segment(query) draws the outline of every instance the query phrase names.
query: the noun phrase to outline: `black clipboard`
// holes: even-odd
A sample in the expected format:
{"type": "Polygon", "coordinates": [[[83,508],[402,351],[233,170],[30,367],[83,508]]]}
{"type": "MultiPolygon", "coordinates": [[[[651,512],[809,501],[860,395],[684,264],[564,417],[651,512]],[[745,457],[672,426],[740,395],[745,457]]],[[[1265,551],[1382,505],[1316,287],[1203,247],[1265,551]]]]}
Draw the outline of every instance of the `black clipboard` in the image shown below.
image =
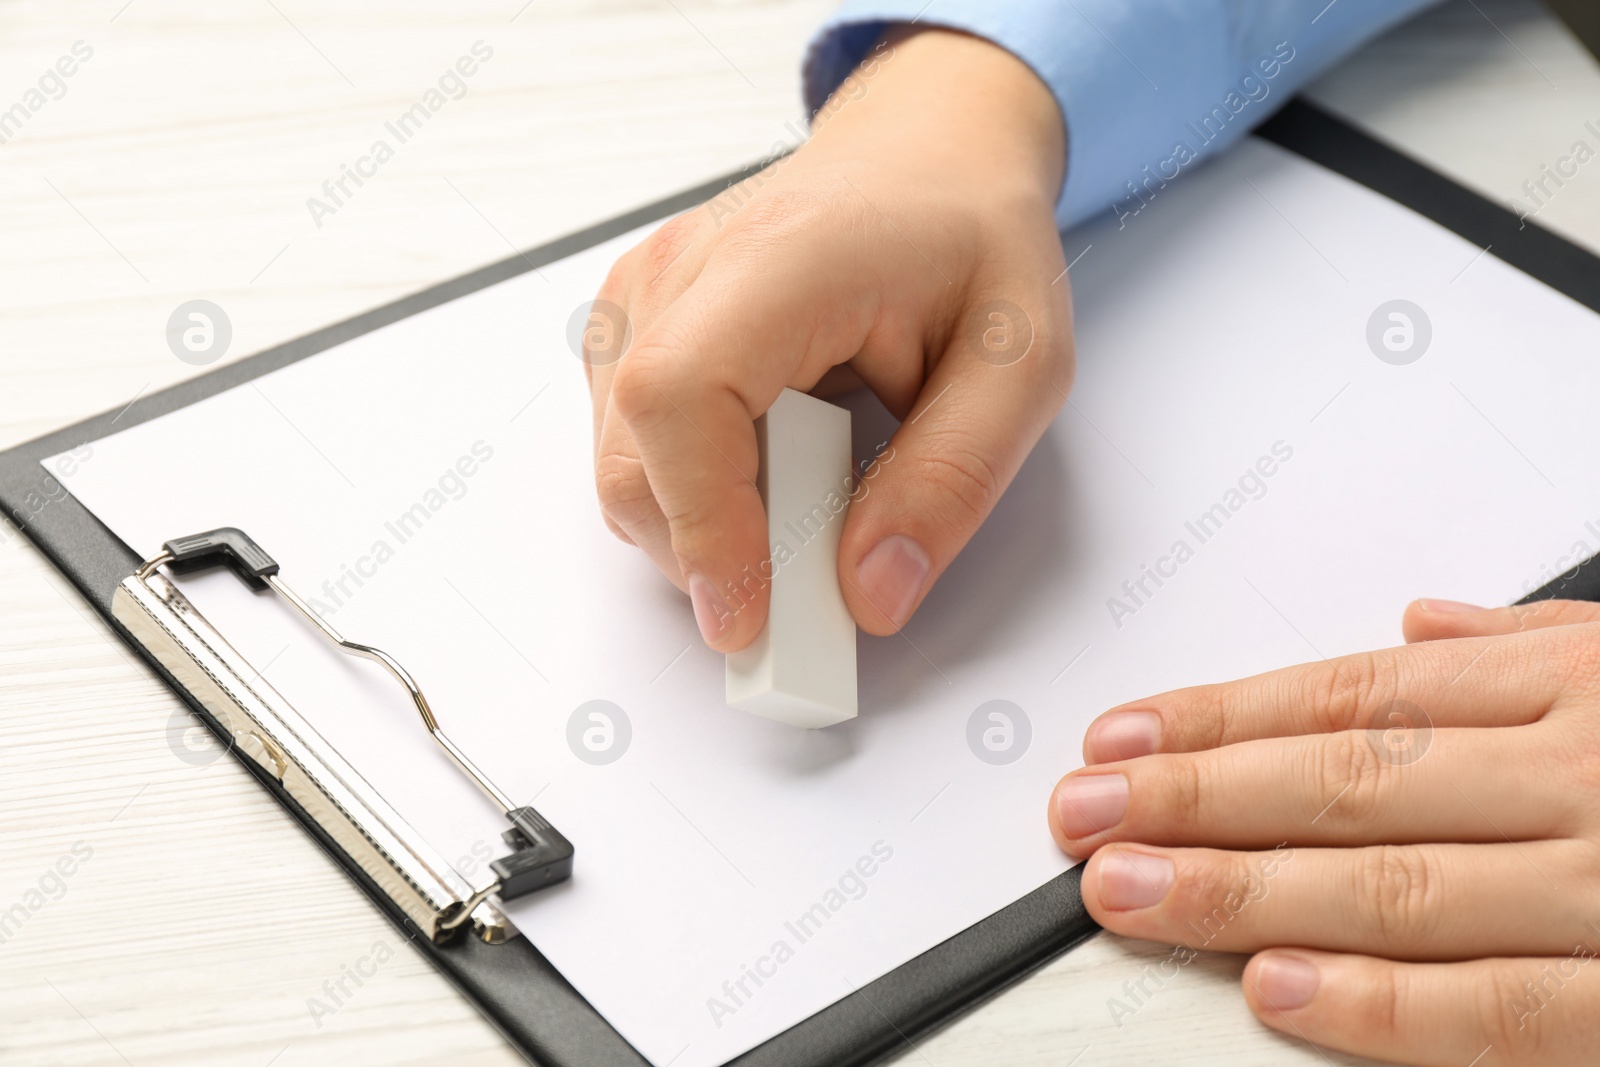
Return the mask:
{"type": "MultiPolygon", "coordinates": [[[[39,460],[199,401],[372,330],[578,252],[622,233],[697,205],[759,170],[754,165],[136,400],[122,412],[108,412],[0,453],[0,507],[116,631],[225,743],[229,733],[111,615],[112,592],[143,561],[53,480],[39,460]]],[[[1075,868],[732,1061],[732,1067],[863,1067],[911,1046],[910,1042],[998,992],[1098,931],[1079,894],[1080,868],[1075,868]]],[[[1596,312],[1600,312],[1600,258],[1444,177],[1312,104],[1294,99],[1256,134],[1403,204],[1596,312]]],[[[544,1067],[648,1067],[647,1062],[581,996],[524,936],[496,946],[467,935],[439,946],[423,936],[410,940],[529,1060],[544,1067]]],[[[408,938],[417,931],[409,918],[270,775],[249,759],[240,760],[408,938]]],[[[1592,558],[1524,599],[1600,599],[1600,566],[1592,558]]]]}

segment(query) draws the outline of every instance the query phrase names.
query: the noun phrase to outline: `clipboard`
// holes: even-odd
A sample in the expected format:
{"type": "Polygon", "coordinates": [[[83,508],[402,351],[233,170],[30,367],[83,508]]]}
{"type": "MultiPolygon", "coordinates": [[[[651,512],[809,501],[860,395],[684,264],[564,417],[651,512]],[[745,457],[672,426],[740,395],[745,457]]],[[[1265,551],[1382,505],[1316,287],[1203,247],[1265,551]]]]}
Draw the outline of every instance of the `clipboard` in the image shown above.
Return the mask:
{"type": "MultiPolygon", "coordinates": [[[[64,490],[38,461],[122,428],[161,416],[383,326],[557,260],[653,221],[695,206],[760,169],[754,165],[138,400],[121,413],[108,412],[0,454],[0,503],[7,515],[224,743],[236,735],[181,660],[158,656],[126,623],[128,613],[116,607],[117,595],[146,563],[64,490]]],[[[827,1067],[876,1063],[908,1046],[910,1041],[998,992],[1098,930],[1082,905],[1077,867],[732,1061],[742,1067],[827,1067]]],[[[274,767],[275,759],[235,750],[245,765],[413,944],[532,1062],[550,1067],[644,1065],[645,1061],[523,936],[503,939],[428,929],[428,913],[323,812],[274,767]]],[[[1258,135],[1409,207],[1596,312],[1600,312],[1600,258],[1470,191],[1310,104],[1295,100],[1259,130],[1258,135]]],[[[1525,599],[1570,598],[1600,600],[1600,566],[1590,559],[1525,599]]],[[[477,912],[477,902],[434,913],[477,912]]]]}

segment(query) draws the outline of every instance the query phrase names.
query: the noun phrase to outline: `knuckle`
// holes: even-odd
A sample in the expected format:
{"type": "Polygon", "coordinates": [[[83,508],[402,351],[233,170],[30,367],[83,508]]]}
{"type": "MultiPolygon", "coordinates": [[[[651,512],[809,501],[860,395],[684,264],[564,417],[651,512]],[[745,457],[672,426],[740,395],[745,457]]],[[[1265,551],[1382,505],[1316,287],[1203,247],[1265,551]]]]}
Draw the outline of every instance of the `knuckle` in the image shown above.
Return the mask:
{"type": "Polygon", "coordinates": [[[1208,684],[1180,692],[1180,703],[1175,717],[1192,733],[1196,747],[1214,749],[1222,748],[1234,734],[1233,723],[1234,709],[1230,702],[1231,687],[1223,684],[1208,684]]]}
{"type": "Polygon", "coordinates": [[[1238,941],[1224,936],[1245,911],[1250,889],[1250,877],[1240,854],[1189,849],[1189,853],[1179,866],[1180,874],[1175,892],[1181,905],[1177,912],[1188,921],[1188,929],[1199,939],[1193,948],[1223,948],[1238,941]]]}
{"type": "Polygon", "coordinates": [[[933,492],[938,501],[938,510],[932,517],[952,532],[969,532],[983,521],[998,498],[1004,483],[999,471],[976,449],[949,440],[933,443],[922,458],[920,478],[933,492]]]}
{"type": "Polygon", "coordinates": [[[693,495],[680,493],[682,499],[670,500],[665,498],[661,501],[664,516],[671,528],[674,545],[679,547],[680,552],[686,550],[691,543],[713,531],[726,531],[729,526],[727,499],[698,493],[693,495]]]}
{"type": "Polygon", "coordinates": [[[1385,764],[1365,733],[1347,730],[1316,738],[1309,744],[1313,754],[1309,780],[1318,784],[1320,792],[1315,799],[1325,805],[1319,817],[1329,821],[1334,836],[1346,836],[1353,830],[1369,830],[1372,821],[1382,810],[1385,764]]]}
{"type": "Polygon", "coordinates": [[[645,523],[655,510],[654,499],[640,459],[616,451],[608,451],[599,456],[596,462],[596,487],[603,514],[612,523],[624,530],[645,523]]]}
{"type": "Polygon", "coordinates": [[[682,258],[698,232],[700,225],[697,212],[688,212],[670,219],[640,244],[642,273],[647,288],[652,288],[658,284],[665,273],[682,258]]]}
{"type": "Polygon", "coordinates": [[[1166,784],[1165,804],[1169,806],[1169,810],[1154,814],[1180,826],[1192,826],[1203,822],[1208,807],[1206,777],[1199,760],[1182,756],[1161,757],[1156,767],[1166,784]]]}
{"type": "Polygon", "coordinates": [[[1547,1062],[1546,1055],[1551,1039],[1543,1006],[1549,1001],[1554,987],[1546,977],[1549,968],[1535,976],[1526,976],[1515,967],[1496,962],[1488,965],[1484,980],[1477,984],[1478,1017],[1483,1020],[1482,1040],[1493,1045],[1505,1061],[1512,1064],[1534,1064],[1547,1062]]]}
{"type": "Polygon", "coordinates": [[[1412,973],[1408,968],[1392,965],[1379,968],[1370,982],[1362,1013],[1361,1028],[1373,1034],[1381,1040],[1391,1040],[1398,1036],[1409,1011],[1409,1005],[1417,998],[1412,973]]]}
{"type": "Polygon", "coordinates": [[[1401,846],[1383,845],[1367,849],[1357,867],[1359,899],[1367,903],[1370,921],[1382,944],[1398,948],[1419,943],[1426,939],[1427,930],[1439,912],[1438,880],[1426,856],[1417,849],[1401,846]]]}
{"type": "Polygon", "coordinates": [[[618,413],[630,428],[647,428],[659,422],[671,409],[661,386],[666,376],[667,349],[659,339],[652,338],[634,345],[618,364],[611,384],[611,399],[618,413]]]}
{"type": "Polygon", "coordinates": [[[1361,726],[1360,719],[1368,710],[1374,697],[1393,678],[1386,661],[1371,653],[1358,653],[1335,660],[1327,669],[1309,671],[1305,677],[1304,704],[1309,708],[1320,731],[1328,733],[1349,730],[1361,726]]]}

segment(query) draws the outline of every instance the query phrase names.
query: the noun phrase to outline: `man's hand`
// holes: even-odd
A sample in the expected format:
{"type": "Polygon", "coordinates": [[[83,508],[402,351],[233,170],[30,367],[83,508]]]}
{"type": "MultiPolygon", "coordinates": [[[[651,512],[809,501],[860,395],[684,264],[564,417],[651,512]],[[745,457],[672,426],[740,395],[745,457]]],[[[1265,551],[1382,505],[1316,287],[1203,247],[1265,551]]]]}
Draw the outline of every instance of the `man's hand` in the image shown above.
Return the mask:
{"type": "Polygon", "coordinates": [[[1083,750],[1088,767],[1061,780],[1050,801],[1049,827],[1065,852],[1090,858],[1082,880],[1084,900],[1095,919],[1116,933],[1186,946],[1256,954],[1244,971],[1244,996],[1261,1021],[1287,1034],[1362,1055],[1412,1064],[1592,1064],[1600,1060],[1600,761],[1600,604],[1551,601],[1501,610],[1419,600],[1404,616],[1405,647],[1278,671],[1238,682],[1181,690],[1114,709],[1091,724],[1083,750]]]}
{"type": "Polygon", "coordinates": [[[861,628],[880,635],[899,630],[990,511],[1064,400],[1073,375],[1070,304],[1053,208],[1062,179],[1064,130],[1053,96],[1026,66],[994,45],[954,32],[929,30],[893,35],[875,49],[822,110],[810,142],[710,203],[673,219],[616,263],[599,294],[595,314],[619,315],[608,336],[632,338],[623,352],[585,351],[594,407],[596,482],[612,532],[644,549],[667,577],[690,594],[701,631],[710,646],[728,652],[747,645],[765,625],[770,573],[767,526],[756,487],[757,450],[753,424],[786,386],[808,391],[846,377],[865,383],[902,422],[842,531],[839,578],[846,601],[861,628]]]}

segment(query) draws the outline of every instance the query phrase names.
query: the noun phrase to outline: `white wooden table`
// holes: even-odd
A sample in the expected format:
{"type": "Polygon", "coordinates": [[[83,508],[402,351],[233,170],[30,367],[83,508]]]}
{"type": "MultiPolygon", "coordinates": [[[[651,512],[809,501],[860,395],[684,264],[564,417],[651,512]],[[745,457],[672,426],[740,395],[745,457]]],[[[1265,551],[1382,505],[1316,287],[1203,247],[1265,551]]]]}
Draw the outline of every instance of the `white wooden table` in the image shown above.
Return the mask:
{"type": "MultiPolygon", "coordinates": [[[[138,0],[0,7],[0,109],[7,108],[63,56],[93,52],[0,148],[0,441],[3,448],[198,373],[167,350],[165,320],[181,301],[206,297],[229,313],[234,359],[731,169],[794,139],[799,51],[830,0],[550,0],[413,4],[255,0],[226,5],[138,0]],[[494,51],[455,98],[318,227],[306,203],[478,40],[494,51]]],[[[186,713],[30,546],[8,526],[0,534],[0,911],[17,922],[0,943],[0,1061],[11,1067],[88,1064],[265,1066],[523,1062],[391,928],[275,804],[229,759],[198,765],[178,759],[168,742],[186,713]],[[394,953],[329,1015],[314,1019],[307,1002],[380,945],[394,953]],[[59,883],[46,874],[75,849],[82,861],[59,883]]],[[[1459,0],[1373,46],[1317,86],[1315,96],[1487,195],[1507,201],[1581,139],[1600,145],[1600,71],[1562,27],[1527,0],[1459,0]]],[[[1102,936],[904,1053],[902,1062],[934,1065],[1355,1062],[1281,1039],[1252,1021],[1237,992],[1240,958],[1203,956],[1118,1027],[1105,1002],[1168,950],[1102,936]]],[[[1600,251],[1600,162],[1571,179],[1538,218],[1600,251]]]]}

